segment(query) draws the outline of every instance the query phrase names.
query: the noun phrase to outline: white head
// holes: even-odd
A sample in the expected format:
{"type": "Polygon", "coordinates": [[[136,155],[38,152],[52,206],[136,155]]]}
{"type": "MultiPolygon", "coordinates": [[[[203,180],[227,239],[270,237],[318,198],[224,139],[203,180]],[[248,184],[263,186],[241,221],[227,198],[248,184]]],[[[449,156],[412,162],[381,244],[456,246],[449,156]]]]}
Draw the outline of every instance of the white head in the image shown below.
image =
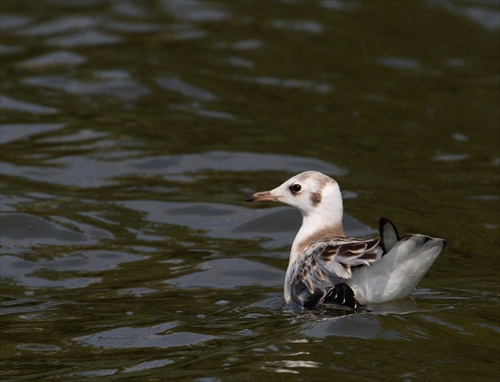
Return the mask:
{"type": "MultiPolygon", "coordinates": [[[[340,188],[335,180],[321,173],[314,171],[306,171],[291,178],[278,187],[270,191],[258,192],[244,199],[249,202],[260,201],[278,201],[297,208],[302,213],[303,219],[302,225],[297,234],[292,245],[287,276],[287,281],[293,267],[292,265],[307,246],[323,238],[344,236],[342,221],[343,209],[340,188]]],[[[285,282],[285,296],[289,295],[288,286],[285,282]]]]}
{"type": "Polygon", "coordinates": [[[305,221],[313,218],[320,224],[341,224],[343,210],[340,189],[336,181],[329,177],[319,172],[313,171],[306,171],[291,178],[278,187],[270,191],[258,192],[245,198],[245,201],[253,202],[256,201],[278,201],[289,205],[299,209],[303,216],[305,221]]]}

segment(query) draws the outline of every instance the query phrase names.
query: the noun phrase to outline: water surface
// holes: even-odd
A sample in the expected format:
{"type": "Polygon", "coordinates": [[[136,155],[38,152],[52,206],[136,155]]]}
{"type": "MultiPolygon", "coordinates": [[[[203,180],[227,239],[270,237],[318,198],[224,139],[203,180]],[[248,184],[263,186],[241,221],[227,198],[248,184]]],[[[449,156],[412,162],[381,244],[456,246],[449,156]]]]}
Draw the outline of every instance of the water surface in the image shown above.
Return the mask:
{"type": "Polygon", "coordinates": [[[499,12],[497,1],[343,1],[339,0],[244,2],[208,1],[1,1],[0,75],[1,231],[1,376],[6,380],[113,380],[127,378],[155,380],[381,380],[495,380],[499,372],[499,111],[499,12]],[[343,188],[346,233],[358,236],[373,235],[380,216],[390,216],[401,233],[418,232],[446,238],[449,244],[409,299],[367,308],[362,314],[348,315],[333,309],[299,312],[287,308],[281,295],[289,248],[301,220],[297,211],[273,204],[250,206],[240,202],[246,194],[275,187],[295,173],[314,169],[333,176],[343,188]]]}

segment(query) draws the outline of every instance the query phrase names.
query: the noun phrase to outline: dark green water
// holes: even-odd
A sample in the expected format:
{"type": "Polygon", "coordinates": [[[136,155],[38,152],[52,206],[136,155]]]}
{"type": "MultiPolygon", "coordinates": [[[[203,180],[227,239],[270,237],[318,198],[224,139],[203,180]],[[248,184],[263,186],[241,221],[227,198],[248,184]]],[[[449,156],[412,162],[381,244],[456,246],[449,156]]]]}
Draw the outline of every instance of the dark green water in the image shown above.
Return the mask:
{"type": "Polygon", "coordinates": [[[420,381],[455,380],[491,381],[498,378],[500,361],[499,248],[499,184],[500,148],[499,43],[500,12],[497,1],[89,1],[0,1],[0,9],[1,278],[0,375],[4,380],[191,380],[202,381],[263,380],[420,381]],[[409,300],[371,307],[365,313],[339,317],[332,312],[293,312],[286,308],[281,294],[289,247],[300,222],[296,211],[272,205],[249,206],[240,202],[250,192],[273,188],[295,173],[312,169],[333,175],[343,189],[347,234],[370,235],[380,216],[390,216],[402,233],[417,232],[447,238],[448,245],[409,300]]]}

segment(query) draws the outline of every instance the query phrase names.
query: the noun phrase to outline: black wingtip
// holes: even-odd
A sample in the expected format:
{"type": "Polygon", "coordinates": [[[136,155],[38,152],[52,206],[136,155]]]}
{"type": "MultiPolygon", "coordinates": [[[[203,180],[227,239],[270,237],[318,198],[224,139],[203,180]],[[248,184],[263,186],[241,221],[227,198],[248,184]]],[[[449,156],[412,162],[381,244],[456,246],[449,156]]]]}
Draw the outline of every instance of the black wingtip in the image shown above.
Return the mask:
{"type": "Polygon", "coordinates": [[[351,309],[355,311],[362,307],[355,298],[353,290],[347,285],[343,283],[340,283],[330,290],[326,296],[325,295],[324,303],[337,304],[351,309]]]}
{"type": "Polygon", "coordinates": [[[396,234],[399,240],[400,237],[396,228],[394,224],[390,219],[385,217],[381,217],[379,220],[379,231],[382,233],[384,230],[385,225],[388,224],[390,225],[396,234]]]}
{"type": "Polygon", "coordinates": [[[400,240],[400,237],[396,227],[391,220],[385,217],[381,217],[379,221],[380,244],[386,254],[393,247],[396,242],[400,240]]]}

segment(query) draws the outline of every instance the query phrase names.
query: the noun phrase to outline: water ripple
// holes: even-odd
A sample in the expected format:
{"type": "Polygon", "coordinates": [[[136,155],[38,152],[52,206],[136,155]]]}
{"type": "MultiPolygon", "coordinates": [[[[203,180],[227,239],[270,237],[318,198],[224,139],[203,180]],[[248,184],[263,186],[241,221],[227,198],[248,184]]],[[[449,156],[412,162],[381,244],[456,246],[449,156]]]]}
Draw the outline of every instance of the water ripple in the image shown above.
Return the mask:
{"type": "Polygon", "coordinates": [[[179,322],[175,321],[151,326],[139,327],[122,327],[94,334],[74,338],[74,341],[97,347],[110,349],[139,348],[159,348],[163,349],[173,347],[178,347],[198,345],[217,338],[216,336],[199,334],[190,332],[171,332],[175,327],[179,326],[179,322]]]}

